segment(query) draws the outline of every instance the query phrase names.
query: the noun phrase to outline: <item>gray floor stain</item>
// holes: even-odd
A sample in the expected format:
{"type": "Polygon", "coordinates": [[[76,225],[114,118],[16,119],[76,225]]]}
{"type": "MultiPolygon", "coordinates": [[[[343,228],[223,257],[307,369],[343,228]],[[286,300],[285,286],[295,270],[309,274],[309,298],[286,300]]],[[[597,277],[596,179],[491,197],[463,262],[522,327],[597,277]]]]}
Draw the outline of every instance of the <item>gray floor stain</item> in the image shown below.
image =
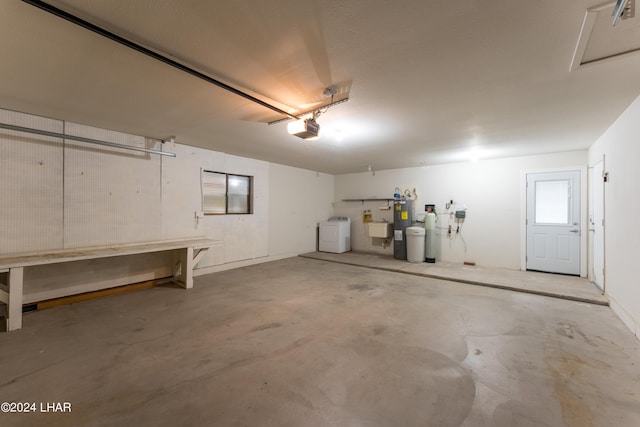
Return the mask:
{"type": "Polygon", "coordinates": [[[273,322],[275,323],[270,323],[262,325],[252,329],[251,332],[256,332],[263,331],[269,329],[278,328],[282,326],[282,324],[278,322],[273,322]]]}
{"type": "Polygon", "coordinates": [[[347,289],[355,291],[365,292],[367,291],[371,291],[376,289],[377,288],[369,284],[351,284],[347,286],[347,289]]]}

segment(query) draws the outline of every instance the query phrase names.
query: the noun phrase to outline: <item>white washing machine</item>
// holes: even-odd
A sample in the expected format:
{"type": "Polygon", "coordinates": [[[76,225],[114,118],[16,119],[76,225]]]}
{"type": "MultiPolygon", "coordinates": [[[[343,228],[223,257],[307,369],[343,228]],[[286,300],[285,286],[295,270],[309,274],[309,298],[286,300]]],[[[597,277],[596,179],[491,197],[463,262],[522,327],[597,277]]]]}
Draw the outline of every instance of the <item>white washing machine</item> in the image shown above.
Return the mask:
{"type": "Polygon", "coordinates": [[[343,253],[351,250],[350,231],[351,222],[349,217],[344,217],[339,216],[329,218],[328,220],[320,223],[319,232],[319,251],[335,253],[343,253]]]}

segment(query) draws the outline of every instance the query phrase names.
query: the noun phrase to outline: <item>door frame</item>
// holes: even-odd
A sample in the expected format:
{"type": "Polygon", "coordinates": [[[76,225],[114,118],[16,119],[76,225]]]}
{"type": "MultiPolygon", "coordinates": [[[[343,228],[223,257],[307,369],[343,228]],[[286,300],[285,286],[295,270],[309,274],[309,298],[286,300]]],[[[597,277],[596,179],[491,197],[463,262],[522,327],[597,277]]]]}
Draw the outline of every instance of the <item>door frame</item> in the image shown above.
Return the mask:
{"type": "MultiPolygon", "coordinates": [[[[606,253],[605,249],[606,243],[606,232],[605,223],[602,223],[601,227],[602,237],[602,247],[600,249],[602,253],[602,266],[603,270],[602,275],[602,283],[598,285],[595,282],[595,277],[591,277],[595,256],[596,249],[594,243],[594,235],[589,232],[589,239],[588,243],[589,253],[588,258],[590,263],[588,272],[589,278],[600,291],[601,289],[603,296],[606,292],[606,253]]],[[[601,164],[603,175],[606,170],[605,155],[603,154],[601,159],[598,160],[589,166],[589,199],[589,212],[588,217],[592,216],[595,200],[593,200],[593,189],[598,185],[602,185],[602,209],[603,221],[606,221],[606,207],[605,203],[606,191],[606,187],[604,179],[604,175],[600,176],[595,176],[591,173],[597,164],[601,164]]],[[[591,228],[591,224],[589,224],[589,228],[591,228]]]]}
{"type": "Polygon", "coordinates": [[[586,278],[588,273],[587,258],[588,216],[588,182],[587,165],[582,166],[574,166],[550,168],[538,169],[529,169],[521,170],[520,175],[521,202],[520,217],[520,269],[526,272],[527,240],[527,229],[526,225],[527,205],[527,174],[539,173],[558,172],[577,170],[580,172],[580,240],[580,277],[586,278]]]}

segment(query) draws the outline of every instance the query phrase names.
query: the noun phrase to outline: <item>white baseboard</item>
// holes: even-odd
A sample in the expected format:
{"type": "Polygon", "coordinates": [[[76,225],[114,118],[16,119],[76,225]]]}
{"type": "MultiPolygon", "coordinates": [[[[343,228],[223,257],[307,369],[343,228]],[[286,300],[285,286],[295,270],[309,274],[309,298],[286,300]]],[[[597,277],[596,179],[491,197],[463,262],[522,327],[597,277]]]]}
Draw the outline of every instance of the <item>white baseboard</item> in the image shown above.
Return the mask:
{"type": "Polygon", "coordinates": [[[610,306],[613,311],[623,322],[631,331],[636,337],[640,339],[640,320],[637,319],[632,315],[621,305],[612,297],[608,294],[610,301],[610,306]]]}
{"type": "Polygon", "coordinates": [[[268,256],[228,263],[202,268],[198,268],[194,270],[194,277],[237,268],[284,259],[298,256],[298,253],[286,253],[288,254],[283,254],[268,256]]]}

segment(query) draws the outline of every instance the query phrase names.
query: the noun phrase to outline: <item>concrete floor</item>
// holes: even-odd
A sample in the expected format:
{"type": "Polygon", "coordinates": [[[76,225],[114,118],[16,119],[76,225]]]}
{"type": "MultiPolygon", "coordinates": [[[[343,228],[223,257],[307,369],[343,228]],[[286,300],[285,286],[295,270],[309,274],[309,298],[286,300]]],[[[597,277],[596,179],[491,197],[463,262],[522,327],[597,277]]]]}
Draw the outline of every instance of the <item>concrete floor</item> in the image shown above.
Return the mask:
{"type": "Polygon", "coordinates": [[[149,425],[160,426],[513,426],[638,426],[640,415],[640,343],[607,306],[559,299],[298,257],[197,277],[192,291],[168,286],[26,314],[23,330],[0,334],[0,402],[71,402],[71,413],[0,414],[0,425],[21,426],[149,425]]]}
{"type": "Polygon", "coordinates": [[[547,296],[604,305],[609,305],[608,298],[591,282],[585,278],[564,275],[476,266],[468,266],[461,263],[455,263],[439,261],[435,263],[414,263],[396,259],[390,255],[351,251],[339,254],[323,252],[312,252],[301,255],[302,257],[353,265],[363,266],[377,269],[433,278],[445,279],[464,283],[547,296]]]}

